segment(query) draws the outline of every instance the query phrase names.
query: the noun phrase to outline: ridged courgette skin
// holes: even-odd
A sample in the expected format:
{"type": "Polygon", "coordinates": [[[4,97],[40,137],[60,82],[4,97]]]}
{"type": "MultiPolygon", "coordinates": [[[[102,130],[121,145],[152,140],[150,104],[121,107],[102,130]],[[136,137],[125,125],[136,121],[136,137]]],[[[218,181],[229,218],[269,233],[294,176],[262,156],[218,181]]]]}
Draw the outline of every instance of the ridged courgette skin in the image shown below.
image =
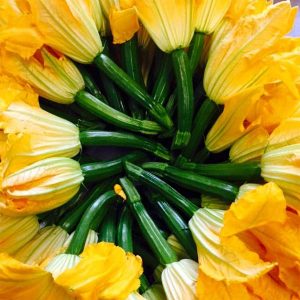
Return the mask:
{"type": "Polygon", "coordinates": [[[98,99],[90,94],[84,91],[79,91],[74,98],[77,104],[91,113],[103,120],[118,127],[126,129],[131,131],[138,132],[146,134],[154,135],[158,133],[163,131],[163,129],[160,125],[155,122],[147,120],[141,120],[135,119],[121,112],[102,102],[98,99]]]}
{"type": "Polygon", "coordinates": [[[194,213],[198,210],[198,207],[172,187],[160,178],[136,165],[129,162],[124,162],[125,170],[129,178],[135,181],[137,181],[146,185],[150,188],[154,190],[166,198],[170,203],[184,211],[187,216],[192,217],[194,213]]]}
{"type": "Polygon", "coordinates": [[[193,172],[180,169],[169,165],[164,163],[145,163],[142,167],[148,170],[155,171],[153,172],[160,174],[164,178],[180,186],[197,192],[204,193],[209,195],[216,196],[229,201],[234,201],[239,191],[239,188],[233,184],[217,179],[199,175],[193,172]]]}
{"type": "Polygon", "coordinates": [[[94,64],[103,72],[113,81],[125,92],[129,95],[138,103],[146,109],[147,109],[151,116],[160,124],[166,128],[169,129],[173,127],[173,123],[166,111],[161,104],[155,102],[141,86],[136,82],[125,72],[114,63],[109,57],[102,53],[103,54],[98,54],[94,60],[94,64]]]}
{"type": "Polygon", "coordinates": [[[144,137],[129,133],[118,132],[102,131],[82,131],[80,134],[80,140],[82,145],[87,146],[112,146],[129,148],[133,148],[147,151],[165,160],[170,160],[171,158],[170,152],[162,145],[150,139],[144,138],[144,137]]]}
{"type": "Polygon", "coordinates": [[[160,263],[164,265],[177,261],[177,257],[175,253],[167,242],[163,237],[142,203],[141,198],[138,192],[135,188],[133,184],[128,178],[125,177],[120,179],[120,183],[127,197],[127,201],[129,205],[131,211],[140,227],[142,233],[149,246],[158,259],[159,259],[160,263]]]}

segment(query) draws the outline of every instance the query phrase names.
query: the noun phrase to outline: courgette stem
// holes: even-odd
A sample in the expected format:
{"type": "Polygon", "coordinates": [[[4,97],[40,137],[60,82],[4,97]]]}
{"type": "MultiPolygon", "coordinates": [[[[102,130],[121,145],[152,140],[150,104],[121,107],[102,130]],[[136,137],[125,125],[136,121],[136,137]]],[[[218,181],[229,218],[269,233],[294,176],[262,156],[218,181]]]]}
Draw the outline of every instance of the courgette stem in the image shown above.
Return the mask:
{"type": "Polygon", "coordinates": [[[232,181],[248,181],[261,179],[261,168],[258,162],[251,163],[242,163],[238,164],[234,163],[229,163],[207,164],[185,163],[181,165],[181,168],[187,170],[192,171],[198,174],[210,177],[232,181]]]}
{"type": "Polygon", "coordinates": [[[68,248],[65,253],[69,254],[78,255],[83,251],[86,239],[88,235],[89,229],[95,217],[99,218],[99,220],[103,219],[109,208],[109,207],[115,199],[116,195],[114,191],[110,191],[98,196],[94,202],[90,205],[84,213],[81,219],[79,224],[76,229],[73,237],[68,248]]]}
{"type": "Polygon", "coordinates": [[[189,142],[187,146],[183,149],[182,156],[188,159],[192,159],[196,152],[198,148],[200,143],[203,141],[205,133],[207,129],[211,124],[219,113],[219,109],[216,103],[207,98],[202,104],[199,109],[194,120],[193,128],[189,142]]]}
{"type": "Polygon", "coordinates": [[[163,105],[166,101],[169,94],[170,94],[172,81],[172,61],[170,55],[164,54],[164,55],[160,61],[160,67],[158,71],[157,78],[154,85],[152,92],[152,96],[154,100],[155,101],[163,105]]]}
{"type": "Polygon", "coordinates": [[[97,162],[81,164],[81,168],[84,178],[85,182],[95,182],[109,178],[119,174],[123,171],[123,163],[125,160],[133,162],[140,162],[144,160],[146,156],[143,152],[135,151],[117,159],[109,161],[97,162]]]}
{"type": "Polygon", "coordinates": [[[170,203],[179,208],[188,216],[191,218],[198,209],[199,208],[181,194],[171,186],[161,179],[153,174],[129,162],[124,162],[125,168],[127,174],[130,179],[134,180],[146,185],[150,188],[154,190],[166,198],[170,203]]]}
{"type": "Polygon", "coordinates": [[[87,193],[83,193],[79,195],[78,195],[81,199],[82,200],[86,198],[85,200],[80,202],[79,204],[70,211],[59,221],[58,225],[69,233],[73,232],[76,226],[80,220],[82,216],[89,206],[102,194],[108,189],[112,183],[110,179],[109,181],[105,181],[98,185],[93,188],[91,192],[87,195],[87,193]]]}
{"type": "Polygon", "coordinates": [[[138,103],[142,106],[149,111],[150,115],[160,124],[168,129],[172,128],[173,125],[172,121],[163,106],[158,103],[155,103],[154,101],[143,88],[114,63],[109,57],[102,53],[103,54],[98,54],[94,60],[94,64],[112,80],[125,92],[129,95],[138,103]]]}
{"type": "Polygon", "coordinates": [[[236,199],[239,189],[236,185],[221,180],[200,175],[193,172],[184,170],[174,167],[168,165],[164,163],[153,163],[145,163],[142,167],[146,169],[154,172],[160,174],[164,178],[184,188],[214,196],[220,197],[225,200],[232,201],[236,199]]]}
{"type": "Polygon", "coordinates": [[[165,147],[158,143],[149,139],[136,135],[128,133],[115,132],[103,131],[82,131],[80,134],[80,140],[82,145],[87,146],[111,146],[141,149],[151,153],[165,160],[170,160],[171,156],[169,152],[165,147]]]}
{"type": "Polygon", "coordinates": [[[172,208],[167,201],[163,199],[163,197],[156,193],[150,193],[149,198],[151,202],[159,213],[169,229],[176,237],[192,259],[197,261],[198,257],[197,258],[197,253],[196,246],[189,228],[187,223],[185,221],[177,212],[177,211],[172,208]]]}
{"type": "Polygon", "coordinates": [[[75,101],[83,108],[92,113],[96,116],[106,121],[107,122],[122,128],[137,132],[140,132],[146,134],[156,134],[162,131],[164,129],[160,125],[155,122],[146,120],[138,120],[131,117],[118,111],[102,102],[90,94],[84,91],[79,91],[75,96],[75,101]]]}
{"type": "Polygon", "coordinates": [[[106,104],[108,104],[108,102],[104,95],[102,94],[90,72],[88,71],[86,66],[79,64],[77,64],[77,68],[78,68],[84,80],[85,86],[85,90],[91,94],[98,99],[106,104]]]}
{"type": "Polygon", "coordinates": [[[116,244],[117,226],[117,203],[114,203],[109,209],[109,210],[101,223],[98,236],[98,241],[102,241],[116,244]]]}
{"type": "Polygon", "coordinates": [[[177,132],[172,145],[172,149],[181,149],[188,144],[191,134],[192,123],[194,108],[194,101],[193,88],[192,75],[190,63],[189,59],[186,53],[183,49],[178,49],[173,51],[171,55],[173,67],[175,75],[177,88],[177,111],[178,115],[177,120],[177,132]]]}
{"type": "Polygon", "coordinates": [[[123,248],[126,252],[133,252],[133,244],[132,229],[132,225],[133,221],[132,216],[130,210],[127,206],[124,206],[120,216],[118,228],[117,233],[117,242],[119,246],[123,248]]]}
{"type": "MultiPolygon", "coordinates": [[[[137,37],[136,34],[133,38],[120,45],[121,51],[121,56],[123,67],[127,74],[143,88],[146,89],[144,82],[139,62],[137,37]]],[[[128,102],[128,106],[130,110],[133,117],[139,119],[143,119],[144,116],[143,111],[139,105],[130,97],[128,102]]]]}
{"type": "Polygon", "coordinates": [[[177,257],[175,253],[167,242],[162,236],[159,230],[146,210],[144,206],[141,201],[141,198],[138,192],[132,183],[128,178],[125,177],[120,179],[120,182],[125,193],[126,193],[127,199],[130,209],[138,223],[143,235],[147,242],[149,246],[152,250],[159,260],[161,264],[165,265],[178,261],[177,257]]]}
{"type": "Polygon", "coordinates": [[[202,53],[204,45],[204,40],[205,34],[200,32],[195,32],[192,40],[189,47],[188,56],[190,61],[191,71],[193,75],[195,71],[199,65],[200,60],[202,53]]]}

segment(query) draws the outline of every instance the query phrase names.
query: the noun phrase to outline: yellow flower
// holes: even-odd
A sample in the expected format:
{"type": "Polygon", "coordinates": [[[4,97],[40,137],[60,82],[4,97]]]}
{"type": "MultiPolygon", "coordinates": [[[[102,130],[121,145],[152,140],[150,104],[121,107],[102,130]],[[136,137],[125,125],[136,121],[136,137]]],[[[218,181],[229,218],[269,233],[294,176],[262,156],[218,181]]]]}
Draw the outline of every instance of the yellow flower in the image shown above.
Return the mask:
{"type": "Polygon", "coordinates": [[[158,47],[165,52],[170,52],[179,48],[184,48],[188,46],[193,36],[195,27],[194,20],[194,0],[151,0],[153,1],[145,0],[136,0],[135,5],[140,21],[141,21],[158,47]]]}
{"type": "Polygon", "coordinates": [[[63,246],[67,239],[69,235],[65,230],[60,227],[56,226],[49,226],[43,228],[31,239],[16,252],[13,256],[15,259],[28,265],[40,265],[47,259],[52,256],[63,246]]]}
{"type": "Polygon", "coordinates": [[[132,292],[138,289],[139,285],[139,277],[142,273],[141,262],[141,258],[130,253],[126,254],[124,250],[112,244],[103,242],[99,244],[87,246],[81,255],[81,259],[77,266],[64,272],[56,278],[56,282],[60,285],[70,290],[73,290],[78,299],[88,300],[99,299],[124,299],[132,292]]]}
{"type": "Polygon", "coordinates": [[[79,163],[69,158],[48,158],[34,163],[12,173],[9,167],[2,171],[2,176],[0,200],[0,210],[2,214],[16,216],[29,215],[39,213],[53,209],[63,204],[72,198],[79,189],[80,185],[83,180],[82,172],[79,163]]]}
{"type": "Polygon", "coordinates": [[[2,0],[0,6],[0,44],[1,48],[5,49],[12,52],[16,53],[24,58],[28,58],[32,56],[35,52],[38,49],[42,46],[44,42],[43,38],[41,34],[37,29],[35,24],[35,20],[36,16],[31,12],[30,7],[27,0],[20,1],[16,0],[2,0]]]}
{"type": "Polygon", "coordinates": [[[189,299],[196,299],[196,285],[198,273],[198,264],[192,260],[188,259],[184,259],[179,261],[168,264],[164,270],[163,270],[161,278],[164,289],[168,300],[189,299]]]}
{"type": "Polygon", "coordinates": [[[38,232],[39,226],[38,220],[36,216],[29,216],[20,218],[4,216],[5,215],[0,215],[0,252],[4,252],[9,254],[13,254],[26,244],[30,240],[34,237],[37,232],[38,232]]]}
{"type": "Polygon", "coordinates": [[[231,0],[196,0],[196,4],[195,11],[196,9],[195,23],[195,27],[197,32],[201,32],[207,34],[211,34],[215,29],[221,21],[225,15],[231,3],[231,0]]]}
{"type": "Polygon", "coordinates": [[[111,32],[113,36],[113,42],[116,44],[120,44],[130,40],[139,29],[139,25],[138,18],[136,11],[133,6],[134,6],[134,0],[105,0],[100,2],[102,6],[106,16],[109,21],[110,25],[111,32]]]}
{"type": "Polygon", "coordinates": [[[12,77],[11,77],[4,75],[0,75],[0,112],[4,110],[12,103],[18,101],[22,101],[32,106],[39,106],[38,99],[38,94],[34,92],[32,88],[27,84],[22,82],[18,82],[12,77]]]}
{"type": "Polygon", "coordinates": [[[300,199],[299,187],[300,181],[300,163],[300,144],[294,144],[279,148],[274,150],[266,151],[262,157],[261,162],[261,174],[264,179],[269,182],[272,181],[276,183],[281,188],[282,188],[285,194],[294,197],[299,201],[300,199]]]}
{"type": "Polygon", "coordinates": [[[263,154],[268,143],[269,135],[266,129],[261,126],[255,128],[239,139],[234,143],[230,149],[229,157],[232,162],[237,163],[241,163],[251,161],[260,161],[261,157],[263,154]]]}
{"type": "Polygon", "coordinates": [[[91,63],[96,56],[98,54],[102,52],[103,48],[95,22],[91,13],[91,2],[84,0],[75,0],[71,1],[63,0],[54,0],[50,1],[46,0],[28,0],[31,6],[32,11],[37,15],[37,24],[38,28],[43,35],[46,44],[61,52],[75,60],[82,63],[91,63]]]}
{"type": "MultiPolygon", "coordinates": [[[[278,263],[278,268],[277,272],[280,280],[290,289],[299,294],[300,290],[299,285],[295,287],[294,283],[300,275],[300,245],[298,237],[300,226],[300,216],[291,210],[286,210],[286,202],[280,189],[273,183],[269,183],[252,191],[247,192],[238,199],[225,214],[224,219],[224,226],[220,234],[226,238],[237,235],[241,236],[245,234],[252,236],[252,243],[255,241],[260,244],[263,250],[260,254],[263,259],[267,261],[273,261],[278,263]]],[[[253,245],[247,244],[251,247],[253,245]]]]}
{"type": "Polygon", "coordinates": [[[291,8],[290,2],[282,2],[277,4],[269,6],[261,13],[257,15],[251,15],[240,19],[232,29],[226,36],[214,49],[210,54],[205,71],[204,78],[204,88],[209,98],[219,104],[224,104],[227,99],[246,89],[260,87],[273,80],[272,73],[273,59],[269,56],[276,50],[271,48],[287,33],[291,30],[297,10],[296,8],[291,8]]]}
{"type": "Polygon", "coordinates": [[[180,243],[176,237],[172,234],[167,238],[168,245],[169,244],[172,248],[175,253],[176,253],[177,257],[181,260],[181,259],[185,259],[189,258],[188,254],[187,254],[185,249],[184,248],[180,243]]]}
{"type": "Polygon", "coordinates": [[[55,102],[66,104],[72,103],[74,101],[74,97],[78,91],[84,89],[84,82],[80,73],[74,64],[68,59],[56,51],[55,51],[49,47],[45,47],[36,52],[34,56],[26,60],[15,54],[7,52],[1,55],[1,65],[5,73],[30,84],[40,96],[44,97],[55,102]]]}
{"type": "MultiPolygon", "coordinates": [[[[139,257],[129,253],[125,253],[121,248],[108,243],[101,243],[87,246],[79,258],[75,262],[69,261],[70,268],[62,272],[59,276],[54,279],[53,275],[39,267],[26,265],[12,258],[5,254],[0,254],[0,299],[10,299],[12,295],[15,300],[31,299],[34,300],[66,300],[71,299],[92,300],[105,299],[109,300],[123,299],[139,287],[139,277],[142,273],[141,260],[139,257]]],[[[57,265],[55,269],[62,269],[66,266],[57,265]]],[[[68,261],[62,257],[62,261],[68,261]]]]}
{"type": "Polygon", "coordinates": [[[210,209],[204,208],[197,211],[189,222],[189,226],[197,246],[199,265],[199,270],[212,278],[219,281],[223,280],[235,282],[246,282],[269,272],[276,264],[274,263],[264,262],[257,253],[249,249],[245,243],[238,236],[232,236],[222,239],[220,235],[223,225],[224,211],[215,209],[210,209]]]}
{"type": "Polygon", "coordinates": [[[49,113],[38,107],[33,107],[21,102],[13,102],[6,110],[0,114],[0,127],[8,137],[6,151],[3,155],[3,168],[7,168],[8,163],[12,173],[17,170],[37,161],[50,157],[73,157],[79,153],[81,146],[79,139],[79,129],[72,123],[49,113]]]}

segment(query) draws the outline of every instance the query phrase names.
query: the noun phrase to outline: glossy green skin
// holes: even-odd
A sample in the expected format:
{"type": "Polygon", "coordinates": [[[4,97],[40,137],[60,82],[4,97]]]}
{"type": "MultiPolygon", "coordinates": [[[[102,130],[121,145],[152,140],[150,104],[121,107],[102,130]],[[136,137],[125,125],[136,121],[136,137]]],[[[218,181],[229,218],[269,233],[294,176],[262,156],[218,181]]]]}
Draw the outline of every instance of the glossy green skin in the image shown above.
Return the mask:
{"type": "Polygon", "coordinates": [[[165,147],[158,143],[149,139],[136,135],[129,133],[114,132],[104,131],[82,131],[80,134],[80,141],[83,146],[112,146],[129,148],[133,148],[147,151],[165,160],[170,160],[171,158],[169,151],[165,147]]]}
{"type": "Polygon", "coordinates": [[[159,260],[161,264],[165,265],[177,261],[177,257],[175,253],[167,242],[163,237],[142,203],[141,199],[139,194],[132,183],[127,177],[119,179],[124,191],[126,194],[128,203],[131,211],[139,225],[141,231],[149,246],[155,254],[159,260]]]}

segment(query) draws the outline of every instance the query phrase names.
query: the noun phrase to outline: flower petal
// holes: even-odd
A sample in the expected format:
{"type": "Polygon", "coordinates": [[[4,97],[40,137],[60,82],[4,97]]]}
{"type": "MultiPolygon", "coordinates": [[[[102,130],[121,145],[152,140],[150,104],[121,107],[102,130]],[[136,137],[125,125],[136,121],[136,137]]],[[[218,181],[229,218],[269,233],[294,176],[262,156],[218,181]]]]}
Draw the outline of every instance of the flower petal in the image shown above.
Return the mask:
{"type": "Polygon", "coordinates": [[[221,232],[221,236],[229,236],[273,222],[284,223],[286,216],[286,202],[282,191],[275,183],[268,183],[244,194],[232,204],[228,211],[225,212],[224,219],[224,226],[221,232]],[[274,207],[276,207],[276,212],[274,212],[274,207]]]}

